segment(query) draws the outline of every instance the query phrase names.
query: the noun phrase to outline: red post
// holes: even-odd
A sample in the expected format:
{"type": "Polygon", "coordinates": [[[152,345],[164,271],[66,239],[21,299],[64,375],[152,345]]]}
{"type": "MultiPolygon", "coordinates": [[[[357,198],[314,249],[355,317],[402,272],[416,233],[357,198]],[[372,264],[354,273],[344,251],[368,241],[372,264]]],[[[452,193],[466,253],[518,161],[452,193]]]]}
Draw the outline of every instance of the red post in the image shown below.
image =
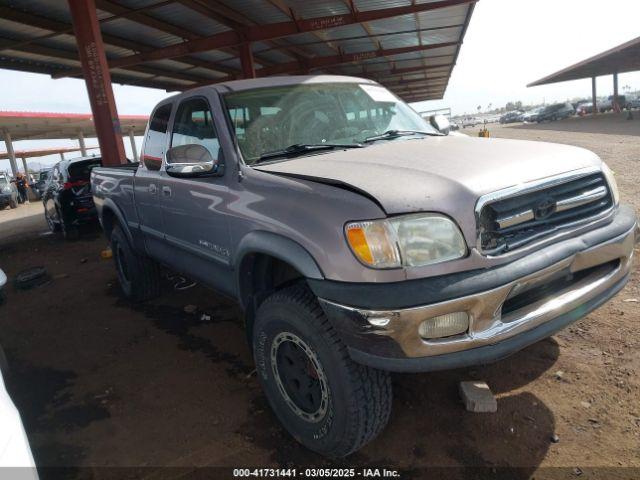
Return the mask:
{"type": "Polygon", "coordinates": [[[256,78],[253,56],[250,42],[245,42],[240,45],[240,57],[243,74],[243,78],[256,78]]]}
{"type": "Polygon", "coordinates": [[[111,83],[111,79],[96,11],[95,0],[68,0],[80,59],[92,110],[94,122],[104,165],[117,165],[126,163],[126,159],[120,124],[111,83]]]}

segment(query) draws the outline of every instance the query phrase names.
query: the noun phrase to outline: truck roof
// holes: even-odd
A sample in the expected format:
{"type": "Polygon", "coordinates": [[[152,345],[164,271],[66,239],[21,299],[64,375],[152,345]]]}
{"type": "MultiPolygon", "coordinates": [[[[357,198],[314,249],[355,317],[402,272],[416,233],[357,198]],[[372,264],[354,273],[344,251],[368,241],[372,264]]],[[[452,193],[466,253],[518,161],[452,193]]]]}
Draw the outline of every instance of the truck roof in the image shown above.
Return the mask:
{"type": "Polygon", "coordinates": [[[236,80],[226,82],[222,82],[191,89],[179,94],[169,97],[160,103],[163,103],[170,99],[174,99],[180,96],[187,94],[191,95],[195,92],[202,91],[213,88],[222,93],[233,91],[240,91],[258,88],[303,84],[334,83],[357,83],[376,84],[378,83],[370,79],[351,76],[337,75],[291,75],[289,76],[274,76],[259,78],[236,80]]]}

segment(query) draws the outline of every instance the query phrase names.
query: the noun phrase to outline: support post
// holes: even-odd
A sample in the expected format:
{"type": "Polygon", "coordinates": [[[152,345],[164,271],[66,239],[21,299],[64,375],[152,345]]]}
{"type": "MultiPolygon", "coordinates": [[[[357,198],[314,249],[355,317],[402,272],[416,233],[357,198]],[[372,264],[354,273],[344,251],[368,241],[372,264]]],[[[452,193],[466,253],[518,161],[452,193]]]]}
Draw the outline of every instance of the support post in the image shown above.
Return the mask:
{"type": "Polygon", "coordinates": [[[18,172],[18,169],[15,155],[12,143],[12,140],[9,131],[5,129],[4,132],[4,140],[9,159],[13,177],[15,178],[18,172]]]}
{"type": "Polygon", "coordinates": [[[87,156],[87,152],[86,147],[84,136],[82,130],[78,130],[78,141],[81,153],[83,157],[87,156]]]}
{"type": "Polygon", "coordinates": [[[240,57],[243,74],[243,78],[256,78],[253,56],[250,42],[246,42],[240,45],[240,57]]]}
{"type": "Polygon", "coordinates": [[[621,110],[619,101],[618,82],[618,74],[616,71],[613,75],[613,109],[614,111],[619,113],[621,110]]]}
{"type": "Polygon", "coordinates": [[[103,165],[118,165],[126,162],[126,159],[120,124],[111,83],[111,79],[96,11],[95,0],[68,0],[80,59],[90,101],[96,131],[100,147],[103,165]]]}
{"type": "Polygon", "coordinates": [[[59,152],[60,159],[63,161],[65,160],[64,154],[63,152],[59,152]]]}
{"type": "Polygon", "coordinates": [[[22,162],[24,171],[26,176],[28,177],[28,167],[26,157],[23,157],[21,158],[22,162]]]}
{"type": "Polygon", "coordinates": [[[592,77],[592,92],[593,112],[592,112],[595,116],[598,112],[597,99],[597,95],[596,76],[592,77]]]}
{"type": "Polygon", "coordinates": [[[133,128],[129,130],[129,137],[131,145],[132,153],[133,153],[134,161],[139,161],[139,159],[136,145],[135,141],[135,137],[133,128]]]}

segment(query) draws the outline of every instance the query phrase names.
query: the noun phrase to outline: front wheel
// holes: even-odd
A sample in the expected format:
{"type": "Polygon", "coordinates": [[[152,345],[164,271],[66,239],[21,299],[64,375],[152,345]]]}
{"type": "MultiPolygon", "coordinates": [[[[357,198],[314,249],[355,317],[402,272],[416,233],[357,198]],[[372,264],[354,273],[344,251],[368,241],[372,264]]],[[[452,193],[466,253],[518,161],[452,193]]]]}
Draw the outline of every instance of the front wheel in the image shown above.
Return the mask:
{"type": "Polygon", "coordinates": [[[343,457],[359,449],[378,435],[387,423],[391,411],[392,391],[389,373],[373,369],[353,362],[338,335],[329,322],[313,294],[303,285],[294,285],[273,294],[259,307],[253,332],[253,346],[258,376],[271,407],[287,431],[306,447],[321,454],[333,457],[343,457]]]}

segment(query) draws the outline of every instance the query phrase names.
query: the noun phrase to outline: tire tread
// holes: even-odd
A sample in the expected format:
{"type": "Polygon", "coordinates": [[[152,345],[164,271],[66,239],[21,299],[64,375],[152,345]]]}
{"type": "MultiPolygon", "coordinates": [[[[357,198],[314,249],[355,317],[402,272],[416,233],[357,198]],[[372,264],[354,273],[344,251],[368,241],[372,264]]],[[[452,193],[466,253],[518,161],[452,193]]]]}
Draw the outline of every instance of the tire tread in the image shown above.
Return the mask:
{"type": "Polygon", "coordinates": [[[354,419],[341,444],[328,454],[335,457],[344,457],[358,450],[377,436],[387,424],[390,416],[392,405],[392,389],[390,373],[358,364],[352,360],[345,345],[340,338],[338,332],[334,329],[314,295],[305,284],[296,284],[276,292],[266,299],[261,308],[269,303],[291,302],[308,311],[316,325],[322,332],[338,354],[339,359],[346,367],[353,389],[354,395],[350,396],[350,405],[348,405],[348,418],[354,419]]]}

